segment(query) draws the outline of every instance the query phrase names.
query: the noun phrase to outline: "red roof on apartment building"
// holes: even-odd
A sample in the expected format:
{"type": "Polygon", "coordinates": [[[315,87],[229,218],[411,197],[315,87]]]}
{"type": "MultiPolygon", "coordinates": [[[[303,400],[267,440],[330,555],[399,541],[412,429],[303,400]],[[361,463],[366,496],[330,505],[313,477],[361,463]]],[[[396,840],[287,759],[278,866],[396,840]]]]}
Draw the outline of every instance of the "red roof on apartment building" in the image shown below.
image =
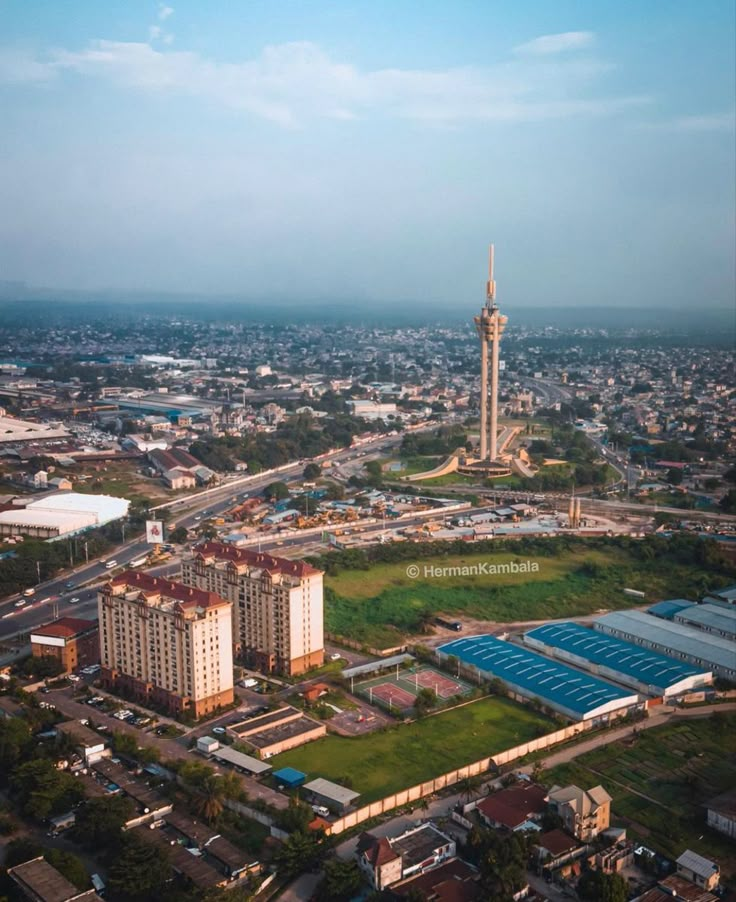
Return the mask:
{"type": "Polygon", "coordinates": [[[215,593],[187,586],[181,583],[158,577],[153,576],[144,572],[128,570],[109,581],[115,587],[123,586],[139,590],[144,594],[159,595],[178,601],[186,607],[193,605],[204,608],[228,603],[215,593]]]}
{"type": "Polygon", "coordinates": [[[522,825],[530,816],[542,814],[545,810],[547,791],[543,788],[534,784],[527,784],[520,786],[515,786],[504,789],[478,802],[477,808],[487,818],[512,830],[522,825]]]}
{"type": "Polygon", "coordinates": [[[243,565],[266,570],[273,573],[281,573],[302,578],[320,574],[320,571],[303,561],[271,556],[269,554],[248,549],[240,548],[227,544],[213,541],[208,541],[195,546],[194,552],[202,558],[214,557],[218,560],[231,561],[237,565],[243,565]]]}
{"type": "Polygon", "coordinates": [[[97,627],[97,622],[80,618],[62,617],[52,622],[32,630],[32,634],[50,637],[63,638],[71,638],[85,633],[97,627]]]}

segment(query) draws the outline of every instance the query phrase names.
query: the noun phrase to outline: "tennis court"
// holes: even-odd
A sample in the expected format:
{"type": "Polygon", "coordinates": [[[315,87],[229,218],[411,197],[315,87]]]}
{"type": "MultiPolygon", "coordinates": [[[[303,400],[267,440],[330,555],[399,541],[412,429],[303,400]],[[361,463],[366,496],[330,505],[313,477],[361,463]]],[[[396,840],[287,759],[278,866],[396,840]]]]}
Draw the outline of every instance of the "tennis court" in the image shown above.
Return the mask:
{"type": "Polygon", "coordinates": [[[473,687],[462,679],[451,677],[427,664],[404,670],[397,668],[372,679],[354,685],[353,691],[368,699],[371,703],[378,704],[391,710],[408,710],[412,708],[416,697],[421,689],[430,689],[443,701],[455,696],[467,695],[473,687]]]}

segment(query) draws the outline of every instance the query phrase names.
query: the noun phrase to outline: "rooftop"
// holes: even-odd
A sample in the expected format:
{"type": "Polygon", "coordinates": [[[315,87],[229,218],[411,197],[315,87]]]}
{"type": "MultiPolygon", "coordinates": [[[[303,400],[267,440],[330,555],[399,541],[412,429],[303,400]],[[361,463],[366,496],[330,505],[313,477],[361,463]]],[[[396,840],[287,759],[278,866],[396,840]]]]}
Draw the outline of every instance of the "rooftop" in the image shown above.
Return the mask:
{"type": "Polygon", "coordinates": [[[715,862],[688,849],[679,856],[676,861],[678,867],[683,867],[704,878],[711,878],[713,874],[719,872],[719,867],[715,862]]]}
{"type": "Polygon", "coordinates": [[[304,789],[328,799],[333,800],[339,804],[346,807],[359,797],[360,793],[354,791],[346,787],[323,778],[317,778],[304,785],[304,789]]]}
{"type": "Polygon", "coordinates": [[[575,623],[567,622],[554,622],[533,629],[527,632],[524,637],[543,643],[549,647],[562,650],[594,664],[610,668],[637,681],[661,689],[666,689],[701,672],[694,666],[642,648],[627,641],[606,635],[575,623]]]}
{"type": "Polygon", "coordinates": [[[433,855],[438,848],[448,845],[452,840],[431,823],[426,823],[389,840],[392,849],[402,856],[402,867],[404,871],[417,865],[433,855]]]}
{"type": "Polygon", "coordinates": [[[88,620],[70,617],[62,617],[52,622],[37,628],[32,631],[33,635],[62,638],[71,638],[82,635],[90,631],[98,628],[97,621],[88,620]]]}
{"type": "Polygon", "coordinates": [[[454,640],[438,647],[438,651],[445,655],[453,655],[463,662],[476,667],[481,671],[513,684],[529,694],[557,705],[583,718],[603,705],[619,701],[622,707],[636,702],[636,696],[597,678],[490,635],[481,635],[454,640]]]}
{"type": "Polygon", "coordinates": [[[183,608],[199,607],[204,609],[229,604],[216,593],[198,589],[161,577],[157,577],[141,571],[128,570],[109,581],[115,594],[115,589],[132,590],[143,596],[152,598],[158,596],[179,602],[183,608]]]}
{"type": "Polygon", "coordinates": [[[213,558],[219,561],[228,561],[236,564],[301,578],[319,575],[320,571],[303,561],[271,556],[269,554],[217,542],[209,541],[195,546],[193,550],[195,555],[204,559],[213,558]]]}
{"type": "Polygon", "coordinates": [[[647,613],[665,619],[673,619],[675,614],[685,609],[693,606],[695,602],[682,599],[675,599],[671,600],[664,600],[653,605],[647,609],[647,613]]]}
{"type": "Polygon", "coordinates": [[[92,891],[81,892],[55,868],[42,857],[38,857],[8,869],[8,873],[30,898],[41,900],[41,902],[69,902],[74,899],[99,900],[97,894],[92,891]]]}
{"type": "Polygon", "coordinates": [[[212,753],[212,757],[216,759],[230,764],[252,774],[259,775],[266,773],[272,769],[271,765],[266,763],[261,760],[238,751],[226,746],[218,749],[212,753]]]}
{"type": "Polygon", "coordinates": [[[594,622],[595,629],[607,628],[637,637],[700,661],[728,670],[736,670],[736,645],[731,641],[685,625],[653,617],[646,613],[634,610],[608,613],[594,622]]]}
{"type": "Polygon", "coordinates": [[[697,628],[716,631],[728,637],[736,637],[736,606],[728,606],[704,603],[699,605],[694,605],[675,614],[675,621],[693,625],[697,628]]]}
{"type": "Polygon", "coordinates": [[[477,806],[481,813],[493,821],[501,824],[512,830],[524,824],[531,816],[542,814],[546,808],[546,791],[543,787],[528,783],[506,788],[494,793],[479,801],[477,806]]]}

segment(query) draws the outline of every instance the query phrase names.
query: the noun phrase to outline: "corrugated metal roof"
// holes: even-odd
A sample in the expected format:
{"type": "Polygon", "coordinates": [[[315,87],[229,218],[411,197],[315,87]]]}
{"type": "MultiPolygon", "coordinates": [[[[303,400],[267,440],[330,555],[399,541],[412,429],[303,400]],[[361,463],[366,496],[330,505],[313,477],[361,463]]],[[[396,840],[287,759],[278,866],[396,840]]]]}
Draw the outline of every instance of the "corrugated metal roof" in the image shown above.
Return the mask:
{"type": "Polygon", "coordinates": [[[702,629],[714,630],[728,637],[736,637],[736,606],[728,607],[706,603],[701,605],[696,605],[675,614],[675,622],[681,622],[687,624],[692,624],[702,629]]]}
{"type": "Polygon", "coordinates": [[[525,636],[541,642],[550,647],[563,650],[595,664],[607,667],[640,682],[663,690],[687,678],[703,672],[692,665],[674,659],[662,654],[644,649],[627,641],[606,635],[575,623],[564,622],[547,624],[528,631],[525,636]]]}
{"type": "Polygon", "coordinates": [[[593,623],[596,629],[612,629],[623,637],[630,636],[650,643],[656,647],[685,656],[694,661],[731,671],[736,670],[736,643],[689,626],[652,617],[647,613],[632,611],[611,612],[593,623]]]}
{"type": "Polygon", "coordinates": [[[689,607],[693,606],[695,602],[682,599],[675,599],[671,600],[665,600],[653,605],[647,609],[647,613],[665,619],[672,620],[675,614],[689,607]]]}
{"type": "Polygon", "coordinates": [[[463,662],[476,667],[481,671],[514,684],[529,694],[583,716],[606,704],[620,699],[624,706],[633,694],[604,681],[533,652],[490,635],[482,635],[454,640],[439,647],[438,651],[444,655],[453,655],[463,662]]]}

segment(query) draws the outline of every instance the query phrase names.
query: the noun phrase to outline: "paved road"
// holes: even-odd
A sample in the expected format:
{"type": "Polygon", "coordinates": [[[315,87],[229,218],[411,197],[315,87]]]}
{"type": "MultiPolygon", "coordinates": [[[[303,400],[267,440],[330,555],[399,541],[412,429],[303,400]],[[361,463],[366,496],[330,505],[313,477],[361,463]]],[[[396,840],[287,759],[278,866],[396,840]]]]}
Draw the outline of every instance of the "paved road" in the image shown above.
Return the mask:
{"type": "MultiPolygon", "coordinates": [[[[168,760],[197,760],[196,756],[186,748],[187,740],[159,737],[152,733],[148,733],[101,711],[76,701],[71,697],[72,691],[65,689],[47,694],[42,698],[54,704],[59,711],[69,718],[78,720],[91,719],[96,725],[103,725],[111,731],[128,733],[134,736],[139,746],[158,748],[163,764],[168,760]]],[[[288,807],[288,797],[271,789],[252,778],[236,773],[251,800],[261,799],[279,810],[288,807]]],[[[220,773],[226,770],[210,763],[216,772],[220,773]]],[[[161,722],[170,723],[174,721],[156,715],[161,722]]],[[[229,712],[225,719],[235,718],[235,712],[229,712]]],[[[214,725],[218,721],[212,721],[208,726],[214,725]]],[[[133,707],[143,710],[138,704],[133,707]]],[[[198,727],[197,732],[206,732],[198,727]]]]}
{"type": "MultiPolygon", "coordinates": [[[[115,560],[121,567],[148,554],[150,547],[139,537],[110,550],[103,558],[82,564],[36,586],[35,595],[16,608],[16,603],[21,600],[17,595],[0,604],[0,640],[29,631],[57,615],[94,616],[96,609],[96,591],[91,588],[119,569],[107,570],[105,563],[115,560]],[[80,598],[73,608],[70,603],[71,598],[80,598]]],[[[234,502],[260,493],[264,487],[276,479],[288,482],[301,477],[306,461],[299,461],[277,474],[266,473],[256,478],[248,477],[227,482],[214,492],[203,497],[198,493],[178,499],[167,524],[169,530],[178,526],[193,527],[206,516],[217,516],[232,506],[234,502]]],[[[359,453],[362,461],[382,453],[402,440],[402,436],[380,436],[360,449],[350,448],[335,452],[323,459],[339,462],[352,459],[359,453]]],[[[263,550],[292,547],[315,542],[315,536],[282,539],[269,536],[262,544],[263,550]]],[[[170,573],[156,568],[153,572],[170,573]]]]}

